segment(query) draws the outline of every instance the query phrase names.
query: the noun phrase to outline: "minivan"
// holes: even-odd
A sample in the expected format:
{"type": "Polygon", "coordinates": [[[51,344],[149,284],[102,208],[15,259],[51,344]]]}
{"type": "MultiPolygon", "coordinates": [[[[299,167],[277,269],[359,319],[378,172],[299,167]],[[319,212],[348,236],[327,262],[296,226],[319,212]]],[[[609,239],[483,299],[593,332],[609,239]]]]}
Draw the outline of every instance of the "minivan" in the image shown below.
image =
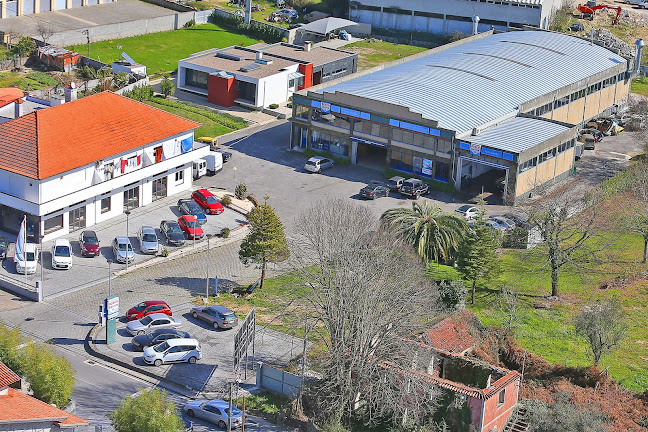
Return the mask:
{"type": "Polygon", "coordinates": [[[22,256],[18,257],[14,256],[14,261],[16,265],[16,272],[22,274],[34,274],[36,271],[38,259],[38,248],[36,244],[30,243],[24,243],[24,261],[22,256]]]}
{"type": "Polygon", "coordinates": [[[146,348],[144,351],[143,358],[146,363],[157,366],[166,363],[187,362],[193,364],[202,358],[201,350],[199,342],[194,339],[170,339],[158,345],[146,348]]]}
{"type": "Polygon", "coordinates": [[[194,161],[192,164],[192,172],[194,180],[196,180],[206,175],[207,173],[207,164],[206,160],[202,159],[201,159],[194,161]]]}

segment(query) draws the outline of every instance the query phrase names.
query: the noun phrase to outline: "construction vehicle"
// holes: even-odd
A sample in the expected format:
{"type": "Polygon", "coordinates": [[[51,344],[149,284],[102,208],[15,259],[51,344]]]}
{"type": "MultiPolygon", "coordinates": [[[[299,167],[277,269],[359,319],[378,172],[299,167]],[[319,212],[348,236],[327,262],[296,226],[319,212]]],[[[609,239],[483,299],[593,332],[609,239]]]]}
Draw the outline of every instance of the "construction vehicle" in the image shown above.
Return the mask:
{"type": "Polygon", "coordinates": [[[598,5],[594,5],[590,6],[591,2],[587,2],[589,3],[584,5],[579,4],[577,8],[580,13],[582,18],[585,19],[593,20],[597,10],[606,9],[616,10],[616,15],[612,23],[612,25],[618,24],[620,15],[622,10],[621,6],[612,6],[604,4],[598,5]]]}

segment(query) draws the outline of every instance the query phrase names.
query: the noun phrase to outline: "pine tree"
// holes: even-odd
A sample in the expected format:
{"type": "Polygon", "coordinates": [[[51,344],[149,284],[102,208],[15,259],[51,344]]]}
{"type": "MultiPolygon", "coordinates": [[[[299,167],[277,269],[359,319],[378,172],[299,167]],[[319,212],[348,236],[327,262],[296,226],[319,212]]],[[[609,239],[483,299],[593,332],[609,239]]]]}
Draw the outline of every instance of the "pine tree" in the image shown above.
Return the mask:
{"type": "Polygon", "coordinates": [[[256,207],[248,213],[248,219],[250,226],[250,231],[243,241],[240,248],[239,257],[243,263],[247,264],[250,262],[260,263],[262,268],[260,287],[261,289],[265,278],[267,262],[277,263],[286,260],[290,254],[288,247],[283,225],[270,206],[265,203],[256,207]]]}
{"type": "Polygon", "coordinates": [[[496,251],[500,244],[499,233],[494,231],[483,223],[483,220],[478,220],[464,239],[460,245],[457,257],[457,265],[459,270],[465,279],[472,282],[472,287],[471,304],[474,304],[475,290],[477,279],[489,280],[495,277],[499,274],[500,270],[499,260],[496,251]]]}

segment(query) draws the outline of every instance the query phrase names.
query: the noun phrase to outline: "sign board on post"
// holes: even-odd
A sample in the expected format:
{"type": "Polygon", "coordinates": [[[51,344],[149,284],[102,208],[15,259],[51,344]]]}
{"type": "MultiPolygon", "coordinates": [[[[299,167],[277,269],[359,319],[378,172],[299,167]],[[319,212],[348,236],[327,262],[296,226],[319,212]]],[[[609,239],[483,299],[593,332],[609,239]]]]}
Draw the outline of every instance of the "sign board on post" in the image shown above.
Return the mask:
{"type": "Polygon", "coordinates": [[[245,379],[247,379],[247,369],[248,349],[251,343],[252,347],[252,355],[254,358],[255,348],[255,336],[256,320],[255,307],[253,307],[241,324],[235,336],[234,343],[234,371],[236,376],[239,378],[242,359],[245,357],[246,361],[245,368],[245,379]]]}
{"type": "Polygon", "coordinates": [[[119,296],[110,296],[104,300],[104,311],[106,318],[106,343],[109,344],[116,342],[116,319],[119,314],[119,296]]]}

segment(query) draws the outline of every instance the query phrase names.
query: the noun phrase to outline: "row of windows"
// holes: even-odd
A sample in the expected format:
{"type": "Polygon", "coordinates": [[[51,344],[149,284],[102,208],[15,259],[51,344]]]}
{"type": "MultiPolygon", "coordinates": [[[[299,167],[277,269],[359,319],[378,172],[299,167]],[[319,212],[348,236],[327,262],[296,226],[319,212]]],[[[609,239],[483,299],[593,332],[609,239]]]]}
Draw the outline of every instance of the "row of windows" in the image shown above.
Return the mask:
{"type": "Polygon", "coordinates": [[[342,74],[347,72],[347,69],[345,68],[341,68],[343,69],[338,69],[334,71],[324,73],[323,76],[323,78],[327,78],[328,77],[337,75],[342,74]]]}
{"type": "Polygon", "coordinates": [[[471,1],[485,3],[500,5],[509,5],[511,6],[525,8],[540,9],[539,5],[526,4],[518,3],[510,3],[505,1],[493,0],[469,0],[471,1]]]}
{"type": "Polygon", "coordinates": [[[320,132],[321,131],[311,130],[311,143],[310,148],[318,150],[327,151],[331,153],[344,156],[348,156],[349,152],[349,147],[348,142],[345,138],[338,136],[320,132]]]}
{"type": "Polygon", "coordinates": [[[563,143],[558,146],[546,151],[538,156],[524,162],[520,164],[518,170],[520,174],[536,166],[541,163],[554,158],[558,154],[562,153],[574,147],[575,145],[575,139],[570,140],[570,141],[563,143]]]}
{"type": "Polygon", "coordinates": [[[444,162],[427,159],[397,150],[392,150],[390,157],[390,166],[394,168],[412,172],[421,175],[434,178],[443,181],[449,180],[450,164],[444,162]]]}

